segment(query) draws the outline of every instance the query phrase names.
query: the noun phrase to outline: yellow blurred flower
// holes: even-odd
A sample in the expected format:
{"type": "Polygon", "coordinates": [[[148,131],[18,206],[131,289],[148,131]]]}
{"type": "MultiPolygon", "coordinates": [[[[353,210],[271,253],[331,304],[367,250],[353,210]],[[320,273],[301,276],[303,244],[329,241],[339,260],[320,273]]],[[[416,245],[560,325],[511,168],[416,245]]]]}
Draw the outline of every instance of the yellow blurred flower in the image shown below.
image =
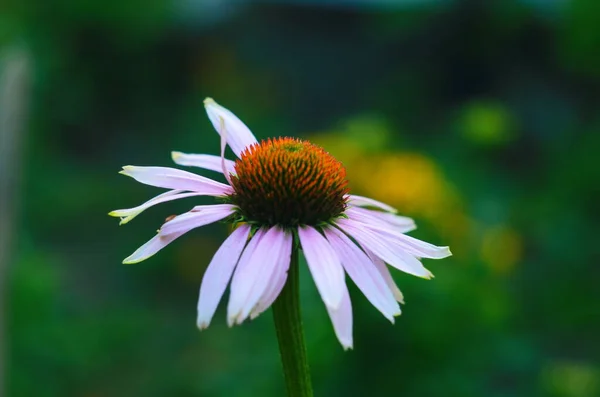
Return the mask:
{"type": "Polygon", "coordinates": [[[485,231],[483,235],[480,254],[483,261],[497,274],[505,275],[511,272],[515,266],[522,257],[522,241],[520,235],[515,231],[505,226],[496,226],[485,231]]]}
{"type": "Polygon", "coordinates": [[[462,202],[457,191],[446,178],[438,165],[428,156],[415,152],[394,152],[389,150],[391,135],[386,123],[375,117],[361,116],[346,122],[339,131],[316,134],[311,139],[330,152],[344,164],[351,177],[349,181],[352,191],[357,194],[363,194],[388,203],[398,209],[401,214],[426,220],[438,230],[444,239],[449,241],[454,248],[455,255],[460,256],[465,244],[465,237],[471,226],[471,222],[462,207],[462,202]]]}

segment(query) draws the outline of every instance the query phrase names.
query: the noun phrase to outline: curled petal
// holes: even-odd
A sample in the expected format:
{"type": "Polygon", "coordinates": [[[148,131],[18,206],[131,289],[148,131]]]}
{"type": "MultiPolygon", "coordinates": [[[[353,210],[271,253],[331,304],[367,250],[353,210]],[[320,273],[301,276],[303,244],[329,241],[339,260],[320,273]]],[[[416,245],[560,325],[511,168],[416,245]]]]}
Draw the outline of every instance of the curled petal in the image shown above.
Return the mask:
{"type": "Polygon", "coordinates": [[[225,204],[214,204],[216,205],[197,206],[191,211],[177,216],[163,225],[159,231],[160,235],[165,236],[178,233],[182,231],[188,231],[194,228],[200,227],[223,219],[234,213],[236,209],[235,205],[225,204]]]}
{"type": "Polygon", "coordinates": [[[219,131],[221,139],[221,148],[220,155],[222,172],[230,186],[232,184],[230,174],[228,171],[225,156],[225,152],[227,144],[227,131],[224,126],[224,123],[221,123],[221,130],[219,131]]]}
{"type": "Polygon", "coordinates": [[[211,196],[224,196],[233,192],[232,187],[227,185],[189,172],[166,167],[125,166],[120,173],[133,178],[142,183],[153,186],[172,189],[176,189],[196,192],[211,196]]]}
{"type": "Polygon", "coordinates": [[[197,309],[198,314],[197,319],[197,325],[201,330],[208,327],[225,290],[230,280],[235,267],[246,244],[250,230],[250,226],[246,225],[241,225],[231,234],[219,248],[213,257],[205,272],[201,284],[197,309]]]}
{"type": "MultiPolygon", "coordinates": [[[[174,151],[171,154],[173,160],[176,164],[184,166],[192,166],[223,173],[222,164],[221,156],[217,156],[205,154],[190,154],[174,151]]],[[[233,174],[235,162],[234,161],[225,159],[226,169],[233,174]]]]}
{"type": "Polygon", "coordinates": [[[204,195],[203,194],[194,192],[190,193],[185,193],[181,190],[172,190],[159,195],[136,207],[128,209],[115,210],[109,213],[110,216],[121,218],[120,225],[126,224],[142,212],[151,207],[157,204],[173,200],[194,196],[204,195]]]}
{"type": "Polygon", "coordinates": [[[346,197],[350,206],[367,207],[374,207],[387,212],[396,213],[397,211],[396,209],[386,204],[376,200],[369,198],[361,196],[353,195],[346,195],[346,197]]]}
{"type": "Polygon", "coordinates": [[[232,112],[216,103],[212,98],[206,98],[204,104],[209,118],[217,132],[222,135],[225,132],[227,141],[233,152],[239,157],[245,148],[258,142],[247,126],[236,116],[232,112]]]}
{"type": "Polygon", "coordinates": [[[303,226],[298,228],[298,234],[307,263],[318,290],[326,306],[332,309],[337,309],[341,303],[345,286],[345,277],[343,268],[337,255],[329,243],[315,228],[308,226],[303,226]]]}

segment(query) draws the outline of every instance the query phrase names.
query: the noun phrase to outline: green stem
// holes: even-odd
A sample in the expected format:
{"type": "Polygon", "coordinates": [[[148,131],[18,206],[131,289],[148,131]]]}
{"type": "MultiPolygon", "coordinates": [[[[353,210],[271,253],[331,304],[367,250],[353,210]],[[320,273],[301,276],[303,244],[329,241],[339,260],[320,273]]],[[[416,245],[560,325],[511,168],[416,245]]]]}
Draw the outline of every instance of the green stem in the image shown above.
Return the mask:
{"type": "Polygon", "coordinates": [[[294,245],[291,256],[291,261],[285,286],[273,305],[274,319],[287,389],[288,397],[312,397],[313,393],[305,345],[300,311],[299,292],[298,248],[294,245]]]}

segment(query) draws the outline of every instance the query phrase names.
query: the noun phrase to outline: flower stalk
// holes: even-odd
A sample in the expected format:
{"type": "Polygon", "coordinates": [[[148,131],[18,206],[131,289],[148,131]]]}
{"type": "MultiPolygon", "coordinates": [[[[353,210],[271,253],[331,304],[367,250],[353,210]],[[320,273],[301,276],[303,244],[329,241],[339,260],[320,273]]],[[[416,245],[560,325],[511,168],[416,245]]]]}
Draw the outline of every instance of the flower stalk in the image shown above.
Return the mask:
{"type": "Polygon", "coordinates": [[[283,289],[273,305],[273,314],[285,379],[288,397],[312,397],[313,393],[301,319],[299,292],[298,244],[294,243],[292,251],[287,281],[283,289]]]}

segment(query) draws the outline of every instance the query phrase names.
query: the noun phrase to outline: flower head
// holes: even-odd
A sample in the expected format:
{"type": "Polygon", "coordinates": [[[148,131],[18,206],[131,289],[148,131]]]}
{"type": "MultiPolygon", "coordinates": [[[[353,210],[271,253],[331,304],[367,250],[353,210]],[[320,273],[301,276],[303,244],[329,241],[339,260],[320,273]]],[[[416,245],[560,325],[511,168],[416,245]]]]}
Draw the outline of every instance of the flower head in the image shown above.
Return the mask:
{"type": "Polygon", "coordinates": [[[279,225],[287,227],[302,225],[315,226],[339,217],[346,207],[347,182],[343,165],[321,148],[308,142],[292,138],[275,138],[251,145],[242,152],[241,157],[235,164],[235,174],[231,176],[231,183],[234,190],[230,197],[232,203],[236,204],[245,221],[259,225],[279,225]]]}
{"type": "Polygon", "coordinates": [[[214,196],[219,204],[195,206],[189,212],[176,216],[164,223],[155,236],[125,259],[123,263],[135,263],[145,260],[191,229],[219,221],[240,224],[216,252],[203,277],[198,305],[197,326],[202,329],[208,326],[228,284],[231,292],[227,309],[229,325],[239,324],[248,318],[254,318],[271,306],[285,285],[294,239],[298,240],[313,278],[330,316],[337,336],[344,348],[352,348],[352,311],[345,277],[346,273],[375,307],[392,322],[401,311],[402,294],[394,282],[386,264],[418,277],[431,278],[432,274],[421,264],[419,258],[439,259],[451,255],[448,247],[438,247],[405,235],[416,227],[412,219],[397,215],[396,210],[376,200],[349,194],[344,166],[323,149],[309,142],[294,138],[274,138],[258,142],[248,128],[231,112],[209,98],[204,103],[210,120],[221,137],[221,156],[172,152],[173,160],[179,165],[199,167],[223,173],[229,184],[222,183],[189,172],[171,168],[126,166],[121,173],[142,183],[170,190],[134,208],[114,211],[109,214],[121,218],[121,224],[127,223],[146,209],[159,203],[192,196],[214,196]],[[227,144],[239,159],[233,161],[223,158],[227,144]]]}

